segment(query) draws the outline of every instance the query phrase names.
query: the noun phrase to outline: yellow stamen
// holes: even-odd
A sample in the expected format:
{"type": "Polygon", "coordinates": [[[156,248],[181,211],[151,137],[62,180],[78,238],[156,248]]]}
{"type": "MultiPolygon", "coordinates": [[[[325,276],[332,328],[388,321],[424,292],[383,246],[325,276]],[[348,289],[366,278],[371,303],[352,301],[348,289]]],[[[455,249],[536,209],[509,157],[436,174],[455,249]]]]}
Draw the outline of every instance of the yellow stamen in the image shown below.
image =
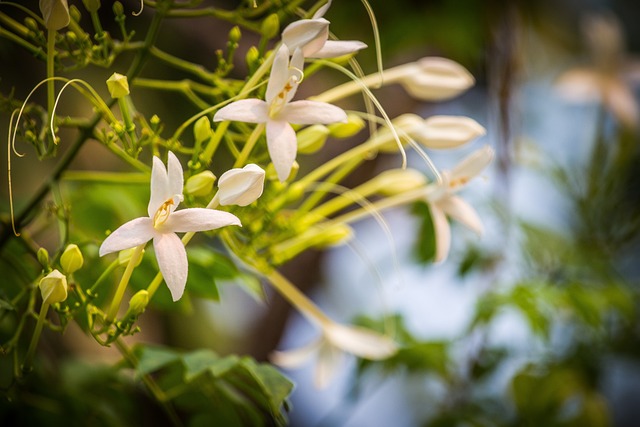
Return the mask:
{"type": "Polygon", "coordinates": [[[153,221],[153,225],[155,229],[160,226],[166,222],[171,212],[170,208],[174,203],[173,197],[168,199],[159,207],[154,216],[153,221]]]}

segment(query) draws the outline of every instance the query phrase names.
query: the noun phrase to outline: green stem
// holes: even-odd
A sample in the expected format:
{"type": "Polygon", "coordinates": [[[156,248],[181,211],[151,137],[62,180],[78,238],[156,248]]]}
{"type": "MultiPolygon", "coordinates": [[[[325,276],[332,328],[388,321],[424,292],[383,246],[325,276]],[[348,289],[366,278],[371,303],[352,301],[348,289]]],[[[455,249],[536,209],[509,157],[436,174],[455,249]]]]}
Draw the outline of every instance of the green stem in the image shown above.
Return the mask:
{"type": "Polygon", "coordinates": [[[113,299],[106,318],[107,325],[113,322],[117,314],[120,304],[133,271],[144,248],[145,244],[143,244],[136,247],[133,252],[121,279],[113,299]]]}
{"type": "Polygon", "coordinates": [[[45,302],[43,302],[38,318],[36,326],[28,349],[22,369],[23,372],[28,372],[31,368],[31,366],[37,345],[39,341],[42,330],[50,304],[45,302]]]}
{"type": "Polygon", "coordinates": [[[233,167],[235,168],[243,166],[247,160],[257,141],[259,137],[262,133],[265,127],[265,123],[259,123],[255,128],[249,137],[242,150],[236,160],[233,167]]]}

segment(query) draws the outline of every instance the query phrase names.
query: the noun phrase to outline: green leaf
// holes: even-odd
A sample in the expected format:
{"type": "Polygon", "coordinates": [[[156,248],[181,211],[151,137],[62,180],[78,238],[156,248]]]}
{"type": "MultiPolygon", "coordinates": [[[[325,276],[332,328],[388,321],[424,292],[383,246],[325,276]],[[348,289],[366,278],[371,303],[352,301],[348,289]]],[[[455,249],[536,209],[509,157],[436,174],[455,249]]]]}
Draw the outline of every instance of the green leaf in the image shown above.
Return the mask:
{"type": "Polygon", "coordinates": [[[180,355],[176,352],[168,348],[151,346],[144,346],[140,345],[135,348],[134,353],[138,353],[138,362],[135,371],[136,378],[139,378],[145,375],[156,371],[180,359],[180,355]]]}
{"type": "Polygon", "coordinates": [[[427,204],[423,202],[418,202],[413,205],[412,213],[417,216],[420,221],[419,230],[417,234],[417,239],[415,243],[415,255],[418,261],[422,263],[429,263],[435,258],[435,238],[434,227],[431,216],[430,210],[427,204]]]}

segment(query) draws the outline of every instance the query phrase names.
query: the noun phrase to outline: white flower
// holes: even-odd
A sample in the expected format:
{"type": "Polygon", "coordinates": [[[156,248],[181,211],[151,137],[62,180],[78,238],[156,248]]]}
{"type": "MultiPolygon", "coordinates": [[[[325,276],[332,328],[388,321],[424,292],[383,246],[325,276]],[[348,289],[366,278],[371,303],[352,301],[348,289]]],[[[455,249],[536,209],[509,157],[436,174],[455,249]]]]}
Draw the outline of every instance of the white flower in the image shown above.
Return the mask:
{"type": "Polygon", "coordinates": [[[391,339],[385,336],[364,328],[343,325],[332,322],[323,325],[322,337],[308,345],[297,349],[285,351],[277,351],[272,353],[270,358],[273,363],[284,368],[298,368],[317,353],[317,363],[315,375],[315,383],[318,388],[324,388],[334,375],[342,359],[345,352],[370,360],[379,360],[387,358],[397,353],[397,346],[391,339]]]}
{"type": "Polygon", "coordinates": [[[175,302],[180,299],[184,291],[188,272],[187,255],[183,244],[175,232],[195,232],[215,229],[229,225],[241,225],[240,220],[230,213],[210,209],[198,208],[175,210],[183,198],[183,171],[179,161],[173,153],[169,151],[167,169],[159,158],[154,157],[151,178],[151,193],[148,208],[148,216],[134,219],[122,225],[106,238],[99,249],[100,256],[141,245],[152,239],[159,268],[175,302]]]}
{"type": "Polygon", "coordinates": [[[282,39],[284,43],[292,53],[297,49],[301,49],[304,57],[311,58],[333,58],[353,53],[358,51],[367,47],[367,45],[359,41],[340,41],[328,40],[329,34],[329,26],[330,22],[323,17],[331,4],[330,0],[315,13],[311,19],[304,19],[293,22],[284,29],[282,33],[282,39]]]}
{"type": "Polygon", "coordinates": [[[444,261],[448,255],[451,238],[451,232],[447,217],[448,216],[458,221],[476,233],[482,234],[483,230],[482,222],[474,209],[465,201],[454,193],[458,191],[472,179],[480,174],[489,164],[493,160],[494,152],[488,145],[471,154],[450,171],[445,171],[441,174],[443,179],[441,183],[430,186],[426,197],[430,210],[434,227],[436,250],[434,262],[444,261]]]}
{"type": "Polygon", "coordinates": [[[246,206],[259,198],[262,194],[264,185],[265,171],[255,164],[248,164],[243,169],[235,168],[223,173],[218,182],[219,191],[218,194],[221,206],[231,205],[246,206]]]}
{"type": "Polygon", "coordinates": [[[45,24],[46,28],[50,30],[59,30],[65,27],[69,24],[70,20],[69,8],[68,5],[67,0],[40,0],[39,5],[45,24]]]}
{"type": "Polygon", "coordinates": [[[295,94],[300,81],[304,59],[300,50],[296,50],[289,63],[289,52],[286,46],[282,46],[276,53],[267,87],[265,100],[253,99],[240,100],[232,103],[219,110],[214,117],[214,121],[231,120],[253,123],[266,123],[266,135],[268,150],[280,181],[283,182],[288,178],[297,154],[297,144],[296,133],[289,123],[300,124],[326,124],[348,120],[346,114],[341,108],[326,103],[306,100],[290,102],[295,94]]]}

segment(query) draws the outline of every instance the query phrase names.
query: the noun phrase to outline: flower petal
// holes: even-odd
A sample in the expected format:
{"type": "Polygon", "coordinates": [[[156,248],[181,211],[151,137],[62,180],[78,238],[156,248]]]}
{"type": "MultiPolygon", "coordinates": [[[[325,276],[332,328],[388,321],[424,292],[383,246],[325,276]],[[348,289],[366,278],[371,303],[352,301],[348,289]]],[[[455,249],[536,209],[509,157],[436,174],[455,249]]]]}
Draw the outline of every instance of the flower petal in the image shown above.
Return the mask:
{"type": "Polygon", "coordinates": [[[297,152],[297,143],[295,131],[288,122],[280,120],[269,120],[266,125],[267,144],[269,153],[280,181],[283,182],[289,177],[297,152]]]}
{"type": "Polygon", "coordinates": [[[287,83],[290,77],[289,68],[289,58],[290,52],[287,46],[283,45],[276,51],[274,60],[268,82],[265,97],[266,104],[270,104],[275,97],[281,92],[287,83]]]}
{"type": "Polygon", "coordinates": [[[427,57],[420,60],[413,64],[403,65],[404,75],[400,82],[408,93],[415,98],[422,100],[433,101],[449,99],[463,92],[469,88],[475,83],[475,79],[468,70],[456,62],[445,58],[435,57],[427,57]]]}
{"type": "Polygon", "coordinates": [[[163,226],[163,230],[174,232],[193,232],[211,230],[230,225],[236,225],[241,226],[240,220],[233,214],[226,212],[217,210],[202,208],[190,208],[173,212],[168,218],[163,226]]]}
{"type": "Polygon", "coordinates": [[[435,249],[434,262],[439,263],[446,260],[450,248],[451,234],[450,226],[443,210],[441,209],[433,203],[429,203],[428,205],[430,209],[431,216],[434,229],[435,249]]]}
{"type": "Polygon", "coordinates": [[[332,2],[332,0],[328,0],[326,4],[320,8],[316,12],[313,16],[312,18],[315,19],[322,18],[330,7],[332,2]]]}
{"type": "Polygon", "coordinates": [[[393,340],[388,337],[368,329],[354,326],[346,326],[336,323],[325,324],[323,330],[328,341],[340,349],[353,354],[359,357],[374,360],[380,360],[391,356],[397,352],[397,346],[393,340]]]}
{"type": "Polygon", "coordinates": [[[184,293],[188,272],[188,264],[186,252],[181,240],[175,233],[159,233],[153,238],[153,243],[157,261],[160,270],[171,293],[173,301],[179,300],[184,293]]]}
{"type": "Polygon", "coordinates": [[[288,104],[283,107],[279,115],[279,119],[284,120],[290,123],[299,124],[326,124],[338,122],[347,122],[347,116],[344,110],[331,104],[316,101],[305,100],[301,101],[295,101],[288,104]]]}
{"type": "Polygon", "coordinates": [[[183,171],[182,167],[178,159],[173,152],[169,151],[168,154],[168,161],[167,165],[168,177],[168,188],[172,195],[173,196],[180,195],[180,200],[179,200],[170,207],[172,212],[178,205],[181,200],[182,195],[183,191],[184,180],[183,171]]]}
{"type": "Polygon", "coordinates": [[[214,122],[228,120],[255,123],[265,123],[268,119],[268,110],[266,102],[258,99],[247,99],[236,101],[218,110],[214,116],[214,122]]]}
{"type": "Polygon", "coordinates": [[[490,146],[487,145],[473,152],[461,161],[452,169],[450,177],[453,185],[458,185],[458,180],[462,185],[480,174],[491,162],[494,156],[494,151],[490,146]]]}
{"type": "Polygon", "coordinates": [[[461,198],[457,196],[449,196],[438,201],[438,207],[444,211],[446,215],[447,215],[461,223],[471,230],[480,235],[483,233],[483,226],[480,218],[474,208],[461,198]]]}
{"type": "Polygon", "coordinates": [[[330,22],[323,18],[316,19],[304,19],[296,21],[288,25],[282,32],[282,38],[283,42],[289,49],[292,52],[299,48],[302,50],[305,57],[309,57],[322,48],[329,36],[329,31],[328,29],[330,22]]]}
{"type": "Polygon", "coordinates": [[[154,156],[152,167],[150,189],[150,198],[148,206],[148,215],[152,218],[158,209],[168,198],[172,197],[172,194],[169,188],[169,181],[167,171],[164,164],[158,157],[154,156]]]}
{"type": "Polygon", "coordinates": [[[298,368],[305,364],[319,348],[321,344],[321,340],[313,340],[311,343],[299,348],[285,351],[274,351],[270,354],[269,358],[272,363],[281,367],[289,369],[298,368]]]}
{"type": "Polygon", "coordinates": [[[360,41],[343,41],[327,40],[321,48],[309,56],[315,58],[334,58],[354,53],[360,50],[367,48],[366,44],[360,41]]]}
{"type": "Polygon", "coordinates": [[[316,364],[314,383],[317,389],[324,389],[335,375],[344,358],[344,353],[328,342],[323,342],[318,351],[318,358],[316,364]]]}
{"type": "Polygon", "coordinates": [[[114,231],[104,240],[99,249],[99,255],[101,256],[118,251],[135,247],[145,243],[155,236],[156,232],[152,223],[152,219],[148,217],[140,217],[127,222],[114,231]]]}

